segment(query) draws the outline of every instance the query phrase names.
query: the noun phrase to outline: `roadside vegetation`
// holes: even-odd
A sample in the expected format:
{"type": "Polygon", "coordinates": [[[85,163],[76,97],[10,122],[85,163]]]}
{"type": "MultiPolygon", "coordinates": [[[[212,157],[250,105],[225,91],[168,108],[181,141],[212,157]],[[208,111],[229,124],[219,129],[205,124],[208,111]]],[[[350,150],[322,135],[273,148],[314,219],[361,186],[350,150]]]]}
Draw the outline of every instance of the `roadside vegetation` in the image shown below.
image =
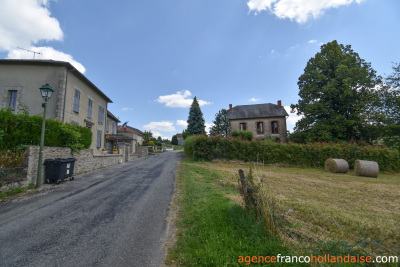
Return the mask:
{"type": "Polygon", "coordinates": [[[177,186],[181,192],[177,201],[180,208],[176,225],[178,229],[176,246],[170,248],[166,264],[184,266],[245,266],[238,262],[238,256],[245,255],[322,255],[326,254],[339,256],[354,255],[376,256],[381,255],[400,255],[400,206],[399,200],[400,174],[388,173],[380,174],[378,178],[356,177],[352,171],[347,174],[333,174],[322,169],[290,167],[277,164],[266,165],[236,161],[215,160],[211,162],[185,160],[180,164],[179,173],[177,177],[177,186]],[[257,195],[257,217],[253,211],[246,210],[243,198],[238,193],[238,169],[244,169],[247,176],[251,175],[253,184],[259,188],[257,195]]]}
{"type": "Polygon", "coordinates": [[[208,163],[198,163],[186,160],[180,164],[177,176],[177,187],[180,193],[175,200],[180,207],[175,225],[178,229],[177,236],[177,241],[174,247],[170,248],[166,261],[166,265],[175,266],[245,266],[246,262],[239,262],[242,255],[242,261],[245,261],[245,256],[274,256],[278,254],[293,255],[279,240],[267,231],[262,220],[258,220],[254,215],[247,214],[241,205],[240,197],[235,184],[229,181],[217,171],[210,168],[208,163]]]}

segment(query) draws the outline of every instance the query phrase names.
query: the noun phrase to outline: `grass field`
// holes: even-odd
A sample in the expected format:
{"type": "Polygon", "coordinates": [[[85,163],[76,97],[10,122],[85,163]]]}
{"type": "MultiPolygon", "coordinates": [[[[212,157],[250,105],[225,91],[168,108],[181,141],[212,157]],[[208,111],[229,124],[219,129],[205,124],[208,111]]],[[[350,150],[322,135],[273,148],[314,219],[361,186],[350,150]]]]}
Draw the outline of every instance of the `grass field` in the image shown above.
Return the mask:
{"type": "Polygon", "coordinates": [[[224,177],[217,171],[212,170],[208,165],[194,163],[186,160],[180,163],[177,177],[175,198],[173,207],[179,207],[179,211],[173,211],[175,219],[172,220],[177,229],[175,246],[169,248],[167,258],[165,263],[170,266],[246,266],[246,256],[271,256],[279,254],[288,255],[295,255],[282,245],[279,239],[271,235],[265,228],[261,220],[256,220],[255,215],[247,214],[236,200],[231,200],[228,196],[238,199],[238,193],[235,185],[226,182],[224,177]],[[240,263],[240,255],[244,259],[240,263]]]}
{"type": "MultiPolygon", "coordinates": [[[[283,167],[275,165],[265,166],[238,162],[212,161],[192,164],[220,173],[224,184],[236,186],[238,177],[238,168],[243,169],[247,174],[251,166],[255,182],[260,188],[261,193],[269,202],[268,206],[274,209],[274,222],[281,240],[288,246],[292,247],[298,253],[311,252],[329,252],[333,253],[341,251],[356,253],[367,253],[371,255],[400,255],[400,174],[381,174],[376,178],[356,177],[352,171],[346,174],[335,174],[329,173],[322,169],[283,167]]],[[[241,205],[241,198],[234,194],[225,195],[241,205]]]]}

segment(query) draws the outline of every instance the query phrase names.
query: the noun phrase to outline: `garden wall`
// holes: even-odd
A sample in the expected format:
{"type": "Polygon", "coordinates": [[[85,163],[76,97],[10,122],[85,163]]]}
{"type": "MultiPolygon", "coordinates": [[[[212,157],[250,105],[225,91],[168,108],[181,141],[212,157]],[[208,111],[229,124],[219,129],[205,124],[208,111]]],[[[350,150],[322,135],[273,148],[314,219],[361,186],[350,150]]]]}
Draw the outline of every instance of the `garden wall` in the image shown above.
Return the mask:
{"type": "MultiPolygon", "coordinates": [[[[121,154],[104,154],[92,155],[91,149],[81,150],[72,154],[70,148],[50,147],[44,147],[43,154],[43,163],[46,159],[65,158],[75,158],[76,160],[74,166],[74,175],[80,174],[115,165],[134,160],[147,155],[143,150],[141,154],[130,154],[130,146],[122,143],[119,144],[120,150],[125,153],[121,154]]],[[[31,183],[36,184],[37,176],[37,169],[39,153],[39,146],[30,146],[27,151],[27,155],[28,161],[26,185],[31,183]]],[[[43,164],[42,169],[42,173],[41,184],[43,184],[45,180],[45,167],[43,164]]]]}

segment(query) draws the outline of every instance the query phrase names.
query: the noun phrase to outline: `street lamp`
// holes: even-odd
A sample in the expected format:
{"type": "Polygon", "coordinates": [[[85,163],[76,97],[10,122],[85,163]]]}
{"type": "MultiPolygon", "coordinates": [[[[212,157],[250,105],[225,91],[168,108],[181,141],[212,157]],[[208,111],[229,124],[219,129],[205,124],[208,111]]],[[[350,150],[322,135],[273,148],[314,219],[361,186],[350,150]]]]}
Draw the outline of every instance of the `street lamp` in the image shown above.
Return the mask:
{"type": "Polygon", "coordinates": [[[38,165],[37,176],[37,180],[36,187],[38,188],[40,187],[42,170],[42,163],[43,149],[44,143],[45,127],[46,111],[46,107],[47,101],[51,98],[54,91],[50,85],[48,84],[44,84],[46,85],[43,85],[39,88],[40,90],[41,95],[45,102],[41,104],[43,108],[44,108],[41,134],[40,146],[39,155],[38,165]]]}

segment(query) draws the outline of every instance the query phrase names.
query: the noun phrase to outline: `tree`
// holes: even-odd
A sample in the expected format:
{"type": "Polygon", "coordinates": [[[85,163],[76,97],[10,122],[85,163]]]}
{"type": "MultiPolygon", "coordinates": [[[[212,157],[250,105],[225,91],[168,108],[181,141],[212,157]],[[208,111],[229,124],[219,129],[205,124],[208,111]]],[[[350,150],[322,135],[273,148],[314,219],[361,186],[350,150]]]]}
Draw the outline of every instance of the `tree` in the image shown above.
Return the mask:
{"type": "Polygon", "coordinates": [[[295,131],[291,136],[292,140],[303,142],[318,141],[338,141],[343,140],[347,142],[361,140],[369,142],[377,136],[378,132],[374,124],[373,116],[379,101],[377,94],[373,88],[381,81],[375,70],[352,50],[350,45],[345,46],[334,41],[321,46],[321,51],[308,61],[303,74],[299,78],[298,82],[300,99],[297,104],[291,104],[292,112],[305,116],[296,123],[295,131]]]}
{"type": "Polygon", "coordinates": [[[178,139],[176,135],[173,135],[172,137],[171,144],[174,145],[178,145],[178,139]]]}
{"type": "Polygon", "coordinates": [[[195,135],[204,134],[205,132],[205,122],[203,116],[203,115],[196,97],[194,97],[194,98],[189,111],[189,116],[187,121],[188,125],[187,129],[189,133],[189,135],[195,135]]]}
{"type": "Polygon", "coordinates": [[[148,143],[153,137],[153,135],[151,131],[146,131],[143,133],[144,143],[148,143]]]}
{"type": "Polygon", "coordinates": [[[382,85],[382,89],[380,91],[380,96],[382,103],[381,118],[380,122],[382,123],[381,129],[382,127],[382,138],[387,146],[394,148],[400,148],[400,114],[399,110],[400,104],[400,63],[393,65],[393,73],[385,78],[386,84],[382,85]]]}
{"type": "Polygon", "coordinates": [[[213,135],[221,135],[226,137],[229,133],[229,120],[227,116],[227,112],[229,112],[225,109],[221,109],[215,116],[215,118],[213,122],[213,126],[210,129],[210,134],[213,135]]]}

